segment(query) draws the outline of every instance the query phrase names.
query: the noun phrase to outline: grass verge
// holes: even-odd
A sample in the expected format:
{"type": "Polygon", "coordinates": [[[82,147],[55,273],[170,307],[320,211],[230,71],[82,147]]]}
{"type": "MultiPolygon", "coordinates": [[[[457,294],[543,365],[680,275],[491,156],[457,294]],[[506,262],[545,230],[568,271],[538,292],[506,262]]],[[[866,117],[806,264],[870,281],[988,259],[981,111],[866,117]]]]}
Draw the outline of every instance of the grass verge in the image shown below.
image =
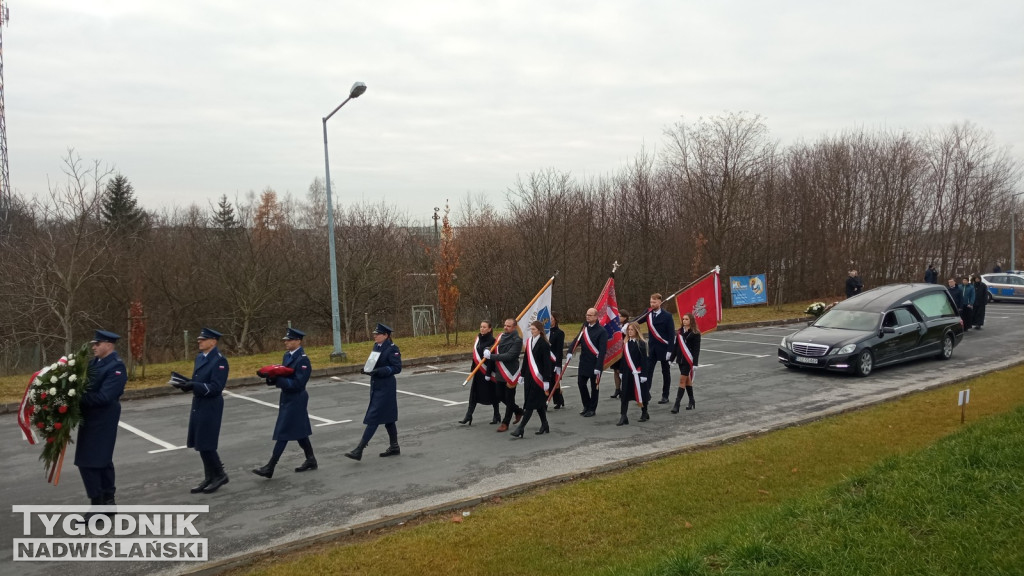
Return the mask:
{"type": "MultiPolygon", "coordinates": [[[[457,345],[455,334],[450,335],[450,345],[443,334],[419,337],[396,337],[395,341],[402,351],[404,358],[423,358],[469,351],[476,334],[476,330],[459,332],[457,345]]],[[[776,307],[761,306],[727,309],[723,311],[723,323],[741,323],[793,318],[803,315],[808,303],[792,303],[776,307]]],[[[191,359],[174,362],[146,365],[144,378],[142,367],[138,368],[136,378],[128,382],[127,389],[137,389],[165,386],[171,371],[187,374],[191,374],[193,364],[191,359]]],[[[335,362],[330,359],[333,346],[322,346],[305,348],[315,369],[333,365],[362,365],[372,349],[372,341],[346,344],[344,349],[349,359],[345,362],[335,362]]],[[[281,361],[283,350],[247,356],[228,355],[232,377],[253,376],[258,368],[281,361]]],[[[0,377],[0,403],[20,402],[31,373],[0,377]]],[[[579,330],[581,324],[566,324],[562,326],[567,335],[567,340],[572,339],[579,330]]]]}
{"type": "Polygon", "coordinates": [[[568,485],[551,487],[476,508],[464,522],[455,523],[446,517],[285,556],[236,573],[282,576],[317,574],[591,574],[834,573],[846,558],[857,562],[847,573],[933,574],[1008,573],[1004,567],[1021,558],[1021,413],[1005,419],[992,418],[1024,405],[1024,367],[1014,367],[959,384],[908,396],[885,404],[720,447],[679,455],[568,485]],[[972,388],[967,428],[960,425],[956,399],[957,389],[972,388]],[[990,561],[991,572],[978,572],[967,564],[1001,553],[1008,560],[990,561]],[[1015,441],[974,443],[996,434],[1016,434],[1015,441]],[[899,568],[890,570],[891,556],[899,556],[899,568]],[[964,429],[962,433],[936,445],[938,440],[964,429]],[[963,546],[954,539],[972,534],[963,546]],[[953,562],[962,551],[968,560],[953,562]],[[895,495],[883,491],[892,482],[895,495]],[[866,548],[887,544],[878,552],[866,548]]]}

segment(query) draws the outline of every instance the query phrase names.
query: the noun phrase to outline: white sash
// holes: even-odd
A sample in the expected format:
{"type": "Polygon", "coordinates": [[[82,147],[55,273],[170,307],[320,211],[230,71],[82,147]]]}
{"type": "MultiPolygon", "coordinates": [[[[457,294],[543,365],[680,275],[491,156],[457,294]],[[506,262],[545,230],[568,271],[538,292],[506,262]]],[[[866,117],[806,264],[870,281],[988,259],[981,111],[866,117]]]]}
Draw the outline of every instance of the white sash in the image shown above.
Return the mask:
{"type": "MultiPolygon", "coordinates": [[[[629,344],[633,341],[628,341],[625,346],[624,355],[626,359],[634,381],[635,393],[635,400],[642,405],[643,399],[640,378],[640,371],[634,363],[630,353],[629,344]]],[[[639,349],[639,343],[637,345],[639,349]]]]}
{"type": "Polygon", "coordinates": [[[583,328],[584,343],[589,350],[595,357],[599,355],[599,351],[596,345],[592,341],[589,335],[589,326],[583,328]]]}
{"type": "Polygon", "coordinates": [[[694,373],[694,362],[692,354],[686,345],[683,336],[684,332],[679,330],[677,338],[680,348],[683,354],[690,366],[689,374],[688,375],[691,384],[693,383],[694,373]]]}
{"type": "Polygon", "coordinates": [[[657,331],[654,325],[654,318],[655,314],[653,312],[648,315],[647,321],[649,333],[653,336],[660,342],[667,345],[667,340],[657,331]]]}
{"type": "Polygon", "coordinates": [[[539,371],[539,367],[533,357],[532,350],[536,340],[539,336],[529,338],[527,349],[527,362],[528,368],[535,382],[542,388],[544,380],[539,371]]]}

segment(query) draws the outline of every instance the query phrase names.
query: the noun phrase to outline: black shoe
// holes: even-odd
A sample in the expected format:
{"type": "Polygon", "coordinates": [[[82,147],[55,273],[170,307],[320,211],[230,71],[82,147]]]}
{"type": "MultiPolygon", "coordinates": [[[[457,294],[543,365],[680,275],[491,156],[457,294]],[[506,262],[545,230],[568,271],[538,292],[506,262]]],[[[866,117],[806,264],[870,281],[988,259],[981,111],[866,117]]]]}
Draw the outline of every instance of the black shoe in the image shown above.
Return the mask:
{"type": "Polygon", "coordinates": [[[518,426],[514,431],[509,434],[514,437],[519,438],[523,438],[524,433],[523,428],[522,426],[518,426]]]}
{"type": "Polygon", "coordinates": [[[540,435],[545,434],[550,432],[550,430],[548,424],[544,424],[536,433],[535,431],[535,435],[540,435]]]}
{"type": "Polygon", "coordinates": [[[262,477],[270,479],[273,475],[275,469],[275,465],[269,463],[263,467],[257,468],[252,470],[252,473],[262,477]]]}
{"type": "Polygon", "coordinates": [[[458,422],[459,424],[471,426],[472,422],[472,415],[467,414],[464,419],[458,422]]]}
{"type": "Polygon", "coordinates": [[[616,425],[617,426],[619,426],[628,425],[629,423],[628,419],[626,415],[622,415],[621,417],[620,415],[620,419],[616,425]]]}
{"type": "Polygon", "coordinates": [[[309,470],[314,470],[318,469],[318,465],[317,461],[315,457],[309,457],[304,461],[302,465],[294,469],[295,472],[303,472],[309,470]]]}
{"type": "Polygon", "coordinates": [[[667,396],[663,396],[659,401],[658,404],[665,404],[669,403],[669,399],[667,396]]]}
{"type": "Polygon", "coordinates": [[[595,412],[591,410],[586,410],[582,415],[585,417],[591,417],[595,416],[595,412]]]}
{"type": "Polygon", "coordinates": [[[215,492],[222,486],[228,483],[229,479],[222,466],[215,474],[206,488],[204,488],[202,492],[208,494],[215,492]]]}
{"type": "Polygon", "coordinates": [[[194,494],[203,492],[207,486],[209,486],[211,479],[208,475],[200,484],[192,488],[190,492],[194,494]]]}
{"type": "Polygon", "coordinates": [[[365,445],[359,445],[351,451],[345,454],[345,456],[356,461],[360,461],[362,457],[363,451],[365,445]]]}
{"type": "Polygon", "coordinates": [[[642,422],[647,422],[650,418],[647,409],[645,408],[642,412],[642,413],[639,420],[642,422]]]}
{"type": "Polygon", "coordinates": [[[677,398],[672,409],[669,411],[673,414],[675,414],[679,413],[680,407],[680,400],[681,399],[677,398]]]}
{"type": "Polygon", "coordinates": [[[695,409],[695,401],[691,400],[690,400],[686,408],[684,409],[688,410],[692,410],[695,409]]]}
{"type": "Polygon", "coordinates": [[[564,404],[562,404],[556,403],[553,407],[554,410],[558,410],[563,408],[564,406],[564,404]]]}
{"type": "Polygon", "coordinates": [[[612,395],[610,397],[611,399],[615,399],[620,397],[620,390],[618,389],[616,389],[612,395]]]}
{"type": "Polygon", "coordinates": [[[491,419],[493,420],[489,423],[492,425],[499,424],[501,421],[499,416],[495,416],[491,419]]]}
{"type": "Polygon", "coordinates": [[[385,451],[379,454],[380,457],[387,457],[401,454],[399,444],[391,444],[385,451]]]}

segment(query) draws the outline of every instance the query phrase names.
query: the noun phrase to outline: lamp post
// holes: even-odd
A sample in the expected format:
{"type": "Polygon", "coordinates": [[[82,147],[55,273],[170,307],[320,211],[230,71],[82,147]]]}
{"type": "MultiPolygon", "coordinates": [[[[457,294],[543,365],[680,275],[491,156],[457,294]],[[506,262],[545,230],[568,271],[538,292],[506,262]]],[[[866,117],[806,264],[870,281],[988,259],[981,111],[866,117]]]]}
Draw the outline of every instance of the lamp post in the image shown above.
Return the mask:
{"type": "Polygon", "coordinates": [[[1011,195],[1011,248],[1010,271],[1016,270],[1015,247],[1015,222],[1016,202],[1016,198],[1024,193],[1024,192],[1019,192],[1011,195]]]}
{"type": "Polygon", "coordinates": [[[361,82],[355,82],[351,87],[349,96],[329,114],[322,118],[324,143],[328,226],[332,316],[333,349],[330,358],[344,361],[348,356],[342,351],[341,344],[340,320],[334,224],[332,201],[331,182],[329,168],[328,142],[326,125],[328,120],[350,100],[358,97],[366,91],[366,85],[361,82]]]}

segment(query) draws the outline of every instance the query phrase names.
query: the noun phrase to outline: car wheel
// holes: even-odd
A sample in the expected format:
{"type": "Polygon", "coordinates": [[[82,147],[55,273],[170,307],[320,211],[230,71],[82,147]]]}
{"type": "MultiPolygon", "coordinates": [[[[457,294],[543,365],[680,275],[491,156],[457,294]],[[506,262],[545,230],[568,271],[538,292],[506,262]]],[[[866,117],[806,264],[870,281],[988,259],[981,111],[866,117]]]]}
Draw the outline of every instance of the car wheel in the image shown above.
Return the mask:
{"type": "Polygon", "coordinates": [[[948,360],[952,356],[954,345],[954,337],[952,333],[947,332],[943,338],[942,349],[938,357],[939,359],[944,360],[948,360]]]}
{"type": "Polygon", "coordinates": [[[869,376],[873,368],[873,355],[870,349],[864,349],[858,356],[857,367],[856,374],[861,377],[865,377],[869,376]]]}

